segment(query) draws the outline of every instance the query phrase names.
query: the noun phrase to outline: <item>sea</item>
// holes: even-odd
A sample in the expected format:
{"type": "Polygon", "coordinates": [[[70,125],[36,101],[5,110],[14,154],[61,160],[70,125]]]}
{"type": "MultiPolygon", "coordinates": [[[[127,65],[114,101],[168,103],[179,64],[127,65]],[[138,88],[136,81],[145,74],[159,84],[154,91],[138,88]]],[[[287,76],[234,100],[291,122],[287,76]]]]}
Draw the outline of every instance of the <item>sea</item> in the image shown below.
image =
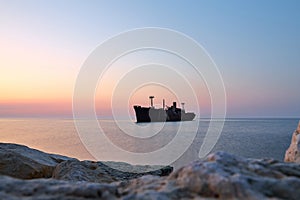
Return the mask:
{"type": "Polygon", "coordinates": [[[207,135],[213,136],[208,146],[209,153],[223,151],[248,158],[269,158],[283,161],[285,152],[290,144],[292,135],[298,124],[299,119],[289,118],[228,118],[224,120],[199,119],[189,122],[143,123],[136,123],[133,121],[119,121],[104,119],[97,119],[100,129],[95,130],[87,124],[86,131],[81,131],[79,127],[81,123],[72,119],[40,118],[0,118],[0,142],[22,144],[43,151],[77,158],[80,160],[99,160],[122,161],[134,164],[168,164],[178,167],[193,160],[202,159],[199,153],[207,135]]]}

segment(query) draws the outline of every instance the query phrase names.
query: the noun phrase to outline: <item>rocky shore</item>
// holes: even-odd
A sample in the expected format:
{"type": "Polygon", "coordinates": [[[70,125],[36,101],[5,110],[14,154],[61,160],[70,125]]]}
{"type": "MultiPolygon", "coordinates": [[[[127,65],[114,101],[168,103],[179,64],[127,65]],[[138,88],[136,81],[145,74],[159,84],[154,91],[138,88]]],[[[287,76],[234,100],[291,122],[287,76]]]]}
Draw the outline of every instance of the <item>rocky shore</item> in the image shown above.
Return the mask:
{"type": "Polygon", "coordinates": [[[247,159],[223,152],[219,152],[209,155],[206,159],[193,162],[175,171],[169,165],[159,169],[151,170],[151,166],[136,166],[118,162],[112,163],[120,169],[131,169],[130,173],[110,168],[107,162],[80,161],[76,159],[58,155],[46,153],[20,145],[14,144],[0,143],[0,199],[16,200],[21,199],[73,199],[77,200],[88,199],[296,199],[300,199],[300,165],[296,163],[298,159],[298,136],[300,129],[300,124],[293,136],[291,146],[286,155],[287,163],[271,159],[247,159]]]}

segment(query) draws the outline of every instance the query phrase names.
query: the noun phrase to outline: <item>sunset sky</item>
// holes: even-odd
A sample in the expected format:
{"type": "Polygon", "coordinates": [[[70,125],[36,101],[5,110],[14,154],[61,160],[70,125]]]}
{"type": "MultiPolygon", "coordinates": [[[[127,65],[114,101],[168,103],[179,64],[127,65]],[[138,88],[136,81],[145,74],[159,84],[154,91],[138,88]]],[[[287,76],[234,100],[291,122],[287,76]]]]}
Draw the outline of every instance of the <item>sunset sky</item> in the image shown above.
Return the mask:
{"type": "MultiPolygon", "coordinates": [[[[93,50],[104,41],[113,36],[131,29],[146,27],[159,27],[171,29],[181,32],[191,37],[204,47],[218,67],[223,78],[227,97],[227,117],[300,117],[300,1],[240,1],[236,0],[222,1],[137,1],[103,1],[47,0],[43,1],[33,0],[0,0],[0,117],[72,117],[72,97],[76,78],[84,62],[93,50]]],[[[128,101],[130,106],[135,103],[149,105],[148,95],[157,95],[157,103],[160,104],[162,98],[176,100],[166,88],[156,88],[157,94],[148,94],[152,89],[147,87],[142,91],[136,91],[128,101]]],[[[107,115],[111,103],[106,96],[110,93],[104,93],[97,96],[99,112],[107,115]]],[[[203,84],[199,83],[199,89],[202,93],[203,99],[200,106],[205,115],[209,115],[210,102],[208,94],[203,84]]],[[[115,76],[109,76],[106,85],[100,86],[109,91],[112,86],[108,84],[117,81],[115,76]]],[[[194,106],[188,99],[184,99],[189,110],[193,110],[194,106]]],[[[125,66],[126,60],[117,64],[117,69],[125,66]]]]}

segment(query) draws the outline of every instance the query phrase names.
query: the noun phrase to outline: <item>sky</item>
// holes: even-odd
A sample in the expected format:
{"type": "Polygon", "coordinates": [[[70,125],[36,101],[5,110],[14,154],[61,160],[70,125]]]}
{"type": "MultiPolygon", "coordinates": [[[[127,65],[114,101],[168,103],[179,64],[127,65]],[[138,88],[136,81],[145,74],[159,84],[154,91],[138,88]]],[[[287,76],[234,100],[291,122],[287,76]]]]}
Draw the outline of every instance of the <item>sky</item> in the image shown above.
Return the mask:
{"type": "MultiPolygon", "coordinates": [[[[217,66],[223,79],[227,98],[227,117],[300,117],[300,95],[299,91],[300,79],[300,2],[295,0],[285,1],[243,1],[233,0],[223,1],[219,0],[205,1],[105,1],[47,0],[43,1],[33,0],[0,0],[0,117],[72,117],[72,101],[74,86],[82,65],[94,49],[109,38],[127,30],[146,27],[158,27],[170,29],[180,32],[192,38],[204,47],[217,66]]],[[[134,104],[149,105],[148,92],[157,92],[157,102],[160,103],[163,97],[175,99],[167,88],[160,87],[154,91],[149,87],[145,87],[144,92],[140,90],[132,91],[132,96],[128,99],[119,97],[119,101],[127,100],[129,109],[134,104]]],[[[101,105],[96,105],[99,114],[107,115],[114,105],[107,97],[108,93],[96,94],[97,102],[101,105]]],[[[210,102],[208,93],[204,87],[199,92],[203,97],[200,108],[205,115],[209,115],[210,102]]],[[[188,110],[193,110],[196,105],[185,98],[188,110]]],[[[116,69],[124,67],[126,60],[117,64],[116,69]]],[[[109,83],[103,83],[100,88],[105,88],[109,92],[109,83]]],[[[116,80],[116,76],[107,76],[110,81],[116,80]]],[[[201,88],[203,84],[200,80],[199,87],[201,88]]],[[[132,60],[138,56],[132,56],[132,60]]]]}

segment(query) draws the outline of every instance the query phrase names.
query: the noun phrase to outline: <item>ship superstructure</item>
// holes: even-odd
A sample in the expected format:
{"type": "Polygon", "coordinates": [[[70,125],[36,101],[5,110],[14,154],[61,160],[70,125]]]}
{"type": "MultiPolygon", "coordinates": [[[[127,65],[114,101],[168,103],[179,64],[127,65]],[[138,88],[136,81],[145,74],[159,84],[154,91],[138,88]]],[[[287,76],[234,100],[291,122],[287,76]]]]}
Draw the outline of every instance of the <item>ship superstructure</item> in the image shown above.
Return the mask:
{"type": "Polygon", "coordinates": [[[150,102],[150,107],[143,107],[136,105],[135,104],[134,108],[136,115],[137,122],[155,122],[176,121],[191,121],[195,118],[195,114],[191,112],[185,112],[184,105],[184,103],[180,103],[182,104],[182,108],[178,108],[176,102],[173,102],[173,105],[169,107],[165,105],[165,101],[163,98],[163,104],[162,108],[155,108],[153,104],[153,102],[154,96],[149,96],[150,102]]]}

